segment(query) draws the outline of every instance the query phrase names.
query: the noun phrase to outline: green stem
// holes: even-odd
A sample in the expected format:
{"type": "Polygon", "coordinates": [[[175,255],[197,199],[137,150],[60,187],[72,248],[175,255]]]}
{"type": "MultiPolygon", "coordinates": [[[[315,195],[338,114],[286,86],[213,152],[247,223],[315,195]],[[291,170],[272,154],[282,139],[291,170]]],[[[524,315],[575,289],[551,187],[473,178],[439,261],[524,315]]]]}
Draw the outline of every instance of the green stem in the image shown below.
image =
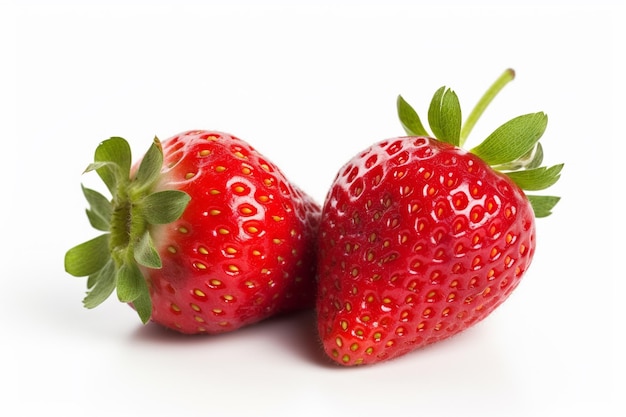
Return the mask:
{"type": "Polygon", "coordinates": [[[460,135],[460,146],[463,146],[472,129],[487,107],[504,86],[514,79],[515,73],[513,69],[509,68],[503,72],[500,76],[489,88],[479,100],[469,115],[462,127],[460,135]]]}

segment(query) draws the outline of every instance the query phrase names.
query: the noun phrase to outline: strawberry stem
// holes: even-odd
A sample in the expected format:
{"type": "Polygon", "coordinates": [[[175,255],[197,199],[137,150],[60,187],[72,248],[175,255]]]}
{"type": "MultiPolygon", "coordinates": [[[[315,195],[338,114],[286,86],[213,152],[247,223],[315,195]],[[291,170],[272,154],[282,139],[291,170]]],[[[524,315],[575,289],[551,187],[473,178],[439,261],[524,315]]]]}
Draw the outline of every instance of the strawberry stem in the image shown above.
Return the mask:
{"type": "Polygon", "coordinates": [[[503,89],[503,87],[515,78],[515,73],[513,69],[510,68],[505,70],[483,95],[472,110],[462,127],[460,135],[460,146],[462,147],[474,126],[485,110],[498,93],[503,89]]]}

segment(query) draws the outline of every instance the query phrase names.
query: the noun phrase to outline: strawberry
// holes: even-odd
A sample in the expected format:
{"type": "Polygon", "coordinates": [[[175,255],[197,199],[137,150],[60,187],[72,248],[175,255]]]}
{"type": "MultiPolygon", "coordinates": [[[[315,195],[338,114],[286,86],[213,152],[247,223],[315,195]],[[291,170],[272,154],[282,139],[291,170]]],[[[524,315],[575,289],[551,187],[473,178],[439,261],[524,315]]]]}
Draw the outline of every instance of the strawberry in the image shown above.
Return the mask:
{"type": "Polygon", "coordinates": [[[95,190],[83,187],[83,192],[90,206],[87,215],[92,226],[105,233],[69,250],[65,257],[66,272],[77,277],[88,276],[88,293],[84,300],[85,307],[92,308],[100,304],[115,290],[120,301],[131,304],[144,323],[150,320],[183,333],[219,333],[233,330],[282,312],[313,307],[315,298],[315,239],[319,222],[320,208],[312,199],[290,183],[275,165],[244,141],[226,133],[211,131],[188,131],[161,142],[157,138],[140,162],[131,167],[131,150],[125,139],[115,137],[104,141],[96,149],[94,161],[85,171],[96,171],[112,195],[111,201],[95,190]]]}
{"type": "Polygon", "coordinates": [[[340,365],[371,364],[394,358],[457,334],[482,320],[507,299],[528,269],[535,251],[535,217],[547,216],[558,201],[558,197],[526,195],[524,191],[539,190],[549,187],[559,179],[563,164],[548,167],[541,166],[543,153],[539,140],[548,124],[545,113],[533,113],[515,118],[499,127],[480,144],[468,151],[462,148],[465,138],[489,102],[515,74],[508,69],[489,89],[462,127],[459,101],[455,93],[444,86],[435,93],[428,112],[428,119],[435,138],[427,132],[413,108],[399,95],[398,100],[399,117],[408,135],[381,141],[359,153],[340,169],[324,202],[318,244],[318,267],[319,281],[317,301],[318,329],[326,354],[340,365]]]}

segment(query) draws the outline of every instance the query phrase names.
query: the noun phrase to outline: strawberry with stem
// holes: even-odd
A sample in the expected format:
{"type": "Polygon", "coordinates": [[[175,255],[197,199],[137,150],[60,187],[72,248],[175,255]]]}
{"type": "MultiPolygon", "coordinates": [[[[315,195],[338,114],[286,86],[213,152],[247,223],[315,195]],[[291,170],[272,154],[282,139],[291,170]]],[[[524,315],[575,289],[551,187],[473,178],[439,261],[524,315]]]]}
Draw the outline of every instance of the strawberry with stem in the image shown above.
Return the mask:
{"type": "Polygon", "coordinates": [[[370,364],[394,358],[457,334],[485,318],[506,299],[517,286],[530,265],[536,246],[535,217],[549,216],[559,197],[525,194],[548,188],[559,179],[563,165],[542,166],[543,151],[539,141],[547,127],[547,116],[541,112],[519,116],[500,126],[481,143],[468,151],[462,148],[475,123],[496,94],[515,76],[510,68],[488,89],[463,124],[457,94],[445,87],[436,90],[428,110],[428,121],[434,136],[426,130],[415,110],[399,95],[397,102],[399,118],[408,136],[382,140],[359,153],[341,168],[328,193],[323,208],[319,239],[317,315],[320,338],[328,357],[342,365],[370,364]]]}

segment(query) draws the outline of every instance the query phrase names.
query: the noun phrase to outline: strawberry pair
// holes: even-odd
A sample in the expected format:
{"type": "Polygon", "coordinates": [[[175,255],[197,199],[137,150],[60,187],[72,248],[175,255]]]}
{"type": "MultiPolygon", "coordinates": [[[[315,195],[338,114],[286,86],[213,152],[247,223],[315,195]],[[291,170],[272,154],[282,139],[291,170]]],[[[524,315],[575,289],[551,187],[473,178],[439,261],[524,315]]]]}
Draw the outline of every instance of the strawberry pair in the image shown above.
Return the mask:
{"type": "Polygon", "coordinates": [[[85,307],[94,308],[116,291],[118,299],[133,306],[144,323],[150,320],[185,334],[227,332],[280,313],[316,307],[319,335],[328,356],[341,365],[368,364],[390,359],[460,332],[486,317],[511,294],[530,265],[535,248],[535,217],[548,216],[558,197],[526,195],[524,191],[544,190],[558,180],[562,166],[543,167],[540,140],[548,120],[542,112],[520,116],[500,126],[486,140],[468,152],[461,147],[486,105],[515,74],[508,69],[489,89],[463,125],[457,95],[443,87],[434,94],[427,116],[434,135],[427,133],[415,111],[399,96],[398,114],[408,136],[384,140],[357,154],[340,170],[329,191],[322,208],[287,179],[277,166],[241,139],[219,131],[188,131],[161,142],[157,138],[139,163],[133,165],[129,144],[117,136],[101,142],[87,171],[96,171],[112,195],[110,200],[97,191],[83,187],[89,222],[103,234],[66,252],[65,268],[72,276],[88,276],[85,307]]]}

